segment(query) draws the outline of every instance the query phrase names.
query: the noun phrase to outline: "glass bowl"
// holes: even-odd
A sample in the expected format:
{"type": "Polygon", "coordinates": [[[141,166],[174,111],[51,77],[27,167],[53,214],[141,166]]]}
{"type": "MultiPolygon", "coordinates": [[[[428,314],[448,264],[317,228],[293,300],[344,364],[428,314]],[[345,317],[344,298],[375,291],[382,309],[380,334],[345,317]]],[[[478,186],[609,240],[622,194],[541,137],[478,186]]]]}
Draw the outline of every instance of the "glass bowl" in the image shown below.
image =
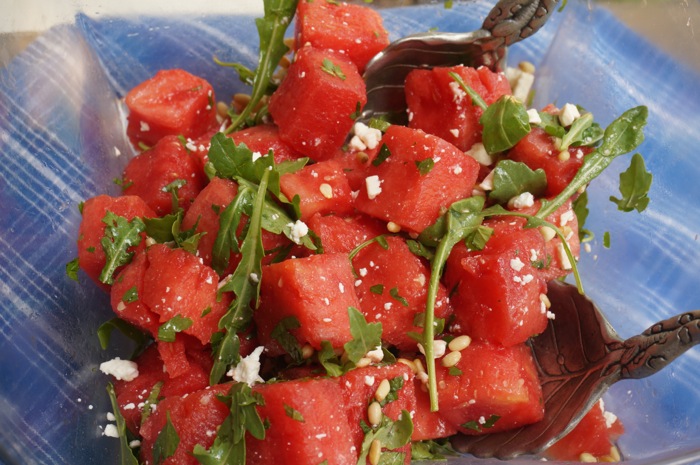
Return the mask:
{"type": "MultiPolygon", "coordinates": [[[[113,182],[133,153],[125,136],[121,99],[128,89],[163,68],[182,67],[211,81],[220,99],[245,89],[231,70],[215,65],[211,56],[255,66],[257,37],[251,15],[238,13],[234,5],[229,13],[145,14],[134,15],[78,14],[69,22],[50,27],[13,58],[5,57],[0,77],[0,464],[118,464],[118,441],[101,435],[110,406],[105,390],[107,378],[97,370],[99,363],[117,356],[129,357],[129,343],[121,341],[105,352],[100,348],[95,329],[112,316],[107,296],[81,274],[79,284],[67,278],[64,265],[76,256],[76,237],[80,218],[78,203],[98,193],[119,194],[113,182]]],[[[654,176],[649,208],[643,213],[621,214],[607,197],[617,194],[617,177],[627,161],[616,162],[589,190],[591,212],[586,226],[595,234],[591,252],[583,253],[581,265],[585,288],[624,338],[642,331],[654,322],[700,305],[700,213],[700,165],[697,154],[700,144],[700,95],[696,56],[673,56],[632,31],[602,6],[573,1],[554,15],[541,32],[510,49],[509,64],[527,59],[538,67],[534,106],[580,102],[605,125],[630,106],[648,105],[650,114],[645,143],[639,148],[654,176]],[[603,247],[601,237],[610,231],[611,248],[603,247]]],[[[619,383],[606,395],[606,404],[624,423],[627,431],[618,443],[629,464],[700,464],[700,352],[693,349],[666,370],[645,380],[619,383]]],[[[450,10],[439,4],[382,9],[386,26],[393,38],[435,27],[443,31],[477,30],[492,2],[456,3],[450,10]]],[[[479,464],[493,462],[461,456],[450,463],[479,464]]],[[[531,463],[535,459],[515,459],[513,463],[531,463]]],[[[0,51],[12,40],[5,34],[0,51]]]]}

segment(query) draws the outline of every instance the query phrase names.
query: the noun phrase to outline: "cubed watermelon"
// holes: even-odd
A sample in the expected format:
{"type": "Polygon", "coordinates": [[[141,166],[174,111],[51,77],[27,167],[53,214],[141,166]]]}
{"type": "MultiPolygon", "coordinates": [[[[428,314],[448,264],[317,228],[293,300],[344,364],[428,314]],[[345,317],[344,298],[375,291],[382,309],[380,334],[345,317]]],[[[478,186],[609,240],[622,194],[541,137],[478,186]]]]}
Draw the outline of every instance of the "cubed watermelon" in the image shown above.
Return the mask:
{"type": "Polygon", "coordinates": [[[336,156],[353,124],[353,114],[366,103],[365,85],[355,65],[346,57],[338,53],[307,47],[299,49],[285,78],[271,98],[269,104],[269,111],[279,128],[279,137],[295,150],[317,161],[329,159],[336,156]]]}
{"type": "Polygon", "coordinates": [[[454,310],[454,319],[451,328],[453,332],[504,345],[518,344],[543,331],[547,324],[547,312],[540,296],[546,292],[546,285],[538,267],[545,258],[544,240],[537,229],[523,229],[524,220],[519,219],[486,220],[485,225],[493,228],[493,234],[482,251],[468,251],[463,242],[454,247],[447,261],[443,282],[451,292],[451,300],[454,310]]]}
{"type": "Polygon", "coordinates": [[[315,255],[303,258],[289,259],[279,263],[274,263],[263,267],[260,288],[260,305],[254,314],[259,340],[266,348],[269,354],[279,355],[284,352],[271,335],[276,326],[286,317],[295,317],[301,327],[290,331],[297,339],[301,345],[308,344],[320,351],[322,341],[329,341],[333,347],[339,348],[352,339],[350,332],[348,307],[360,308],[360,304],[354,289],[354,279],[350,263],[346,254],[333,253],[315,255]]]}
{"type": "Polygon", "coordinates": [[[123,173],[123,194],[128,195],[135,195],[140,197],[160,216],[172,213],[173,200],[171,190],[177,194],[179,207],[186,211],[194,199],[204,187],[208,181],[196,157],[192,156],[177,136],[164,136],[153,147],[130,160],[123,173]]]}
{"type": "Polygon", "coordinates": [[[436,221],[440,214],[455,201],[471,196],[472,191],[479,169],[478,163],[448,142],[419,130],[393,125],[386,132],[382,140],[384,156],[380,153],[366,171],[366,181],[356,200],[356,208],[362,212],[385,221],[392,221],[409,232],[418,233],[436,221]]]}
{"type": "MultiPolygon", "coordinates": [[[[380,244],[374,243],[362,249],[353,260],[353,265],[359,276],[356,289],[360,302],[361,310],[368,322],[382,322],[382,339],[401,350],[417,351],[416,340],[409,333],[422,334],[422,322],[414,321],[425,311],[430,271],[426,263],[410,251],[404,239],[397,236],[386,237],[388,248],[384,249],[380,244]]],[[[445,287],[439,285],[434,315],[438,318],[447,318],[452,312],[445,287]]]]}
{"type": "Polygon", "coordinates": [[[266,430],[264,440],[259,440],[250,436],[246,438],[247,465],[284,464],[320,464],[355,465],[357,461],[357,452],[352,441],[341,389],[336,380],[325,378],[311,378],[267,384],[256,385],[253,390],[263,396],[265,404],[257,407],[260,417],[270,425],[266,430]]]}
{"type": "Polygon", "coordinates": [[[158,140],[167,135],[181,135],[187,138],[196,138],[217,125],[215,97],[212,86],[205,80],[180,69],[160,70],[155,76],[141,83],[128,92],[125,101],[129,110],[127,134],[134,145],[145,144],[149,146],[155,145],[158,140]]]}
{"type": "Polygon", "coordinates": [[[354,206],[350,187],[344,174],[342,163],[332,159],[306,166],[297,172],[283,175],[280,179],[280,189],[290,199],[299,194],[300,200],[301,220],[306,221],[315,213],[326,214],[333,213],[342,215],[354,212],[354,206]]]}
{"type": "Polygon", "coordinates": [[[477,106],[473,105],[470,98],[449,73],[457,73],[465,83],[484,99],[487,104],[491,104],[504,95],[512,93],[509,84],[503,73],[495,73],[485,67],[475,68],[460,66],[448,68],[435,68],[431,70],[414,70],[407,76],[405,85],[406,99],[409,115],[409,127],[416,128],[437,136],[451,143],[463,151],[469,150],[475,142],[480,142],[482,129],[479,119],[484,112],[477,106]]]}
{"type": "Polygon", "coordinates": [[[313,230],[320,239],[325,253],[348,253],[358,246],[366,241],[382,234],[386,233],[386,228],[381,222],[365,215],[355,215],[347,217],[342,217],[334,215],[323,216],[320,214],[315,214],[309,220],[307,224],[311,230],[313,230]]]}
{"type": "Polygon", "coordinates": [[[469,434],[482,434],[503,431],[539,421],[543,418],[544,408],[541,388],[530,348],[523,344],[507,347],[483,342],[475,341],[466,348],[461,350],[461,357],[454,367],[446,368],[440,362],[436,363],[436,374],[438,387],[439,414],[462,433],[469,434]]]}
{"type": "Polygon", "coordinates": [[[339,51],[348,57],[361,72],[372,57],[384,49],[389,43],[389,33],[384,29],[382,17],[377,11],[358,5],[349,4],[344,2],[316,1],[309,1],[303,0],[298,3],[296,29],[296,45],[300,48],[309,44],[315,48],[339,51]]]}

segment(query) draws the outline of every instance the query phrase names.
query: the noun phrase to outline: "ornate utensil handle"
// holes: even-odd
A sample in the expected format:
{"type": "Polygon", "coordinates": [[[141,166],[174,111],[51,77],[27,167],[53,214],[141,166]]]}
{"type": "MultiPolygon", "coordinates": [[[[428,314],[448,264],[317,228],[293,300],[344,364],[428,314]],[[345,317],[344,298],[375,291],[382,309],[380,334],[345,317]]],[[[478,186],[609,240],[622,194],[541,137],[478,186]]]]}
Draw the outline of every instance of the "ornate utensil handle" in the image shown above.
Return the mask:
{"type": "Polygon", "coordinates": [[[676,358],[700,342],[700,309],[675,316],[655,324],[641,334],[630,338],[622,342],[620,347],[621,351],[620,366],[622,379],[640,379],[653,374],[664,368],[676,358]]]}
{"type": "Polygon", "coordinates": [[[543,26],[555,8],[559,0],[500,0],[483,22],[482,28],[490,32],[494,39],[503,40],[503,45],[507,46],[533,35],[543,26]]]}

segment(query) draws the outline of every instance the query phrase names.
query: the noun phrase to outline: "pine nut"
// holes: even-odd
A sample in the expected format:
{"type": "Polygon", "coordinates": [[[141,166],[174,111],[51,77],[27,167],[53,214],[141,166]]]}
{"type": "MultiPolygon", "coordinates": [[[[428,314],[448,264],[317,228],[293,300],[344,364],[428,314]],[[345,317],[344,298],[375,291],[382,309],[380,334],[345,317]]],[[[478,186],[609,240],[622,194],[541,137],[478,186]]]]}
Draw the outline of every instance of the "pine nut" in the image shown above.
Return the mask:
{"type": "Polygon", "coordinates": [[[589,463],[593,463],[597,462],[597,458],[593,455],[587,452],[583,452],[579,457],[580,462],[589,463]]]}
{"type": "Polygon", "coordinates": [[[568,161],[570,158],[570,154],[568,150],[562,150],[558,155],[558,159],[563,162],[568,161]]]}
{"type": "Polygon", "coordinates": [[[280,61],[279,64],[279,66],[285,69],[288,69],[291,64],[291,62],[289,58],[285,56],[283,56],[280,61]]]}
{"type": "Polygon", "coordinates": [[[227,117],[229,108],[227,104],[223,102],[218,102],[217,105],[217,114],[222,117],[227,117]]]}
{"type": "Polygon", "coordinates": [[[366,163],[369,159],[369,157],[367,153],[360,151],[361,152],[357,152],[355,156],[357,161],[362,164],[366,163]]]}
{"type": "Polygon", "coordinates": [[[387,396],[389,393],[391,388],[388,380],[384,378],[380,383],[375,393],[375,399],[379,402],[383,401],[387,396]]]}
{"type": "Polygon", "coordinates": [[[382,444],[378,439],[374,439],[370,445],[370,449],[368,454],[368,458],[371,465],[378,465],[379,463],[382,451],[381,452],[382,444]]]}
{"type": "Polygon", "coordinates": [[[292,37],[287,37],[289,38],[285,38],[283,42],[285,46],[287,46],[290,50],[294,50],[295,48],[295,39],[292,37]]]}
{"type": "Polygon", "coordinates": [[[556,234],[556,232],[551,228],[547,226],[543,226],[539,228],[540,233],[546,242],[548,242],[554,238],[556,234]]]}
{"type": "Polygon", "coordinates": [[[445,355],[442,359],[442,365],[447,368],[455,366],[460,360],[461,358],[461,352],[459,351],[452,351],[445,355]]]}
{"type": "Polygon", "coordinates": [[[401,231],[401,226],[391,221],[387,223],[387,229],[388,231],[393,233],[397,233],[401,231]]]}
{"type": "Polygon", "coordinates": [[[551,302],[548,297],[547,295],[542,293],[539,297],[541,302],[544,303],[544,304],[547,309],[551,308],[551,302]]]}
{"type": "Polygon", "coordinates": [[[458,352],[467,348],[471,343],[471,337],[467,335],[461,335],[453,339],[452,339],[448,345],[448,348],[452,351],[456,351],[458,352]]]}
{"type": "Polygon", "coordinates": [[[307,344],[301,348],[301,350],[302,358],[306,360],[307,359],[312,358],[310,357],[314,354],[314,350],[313,347],[307,344]]]}
{"type": "Polygon", "coordinates": [[[411,369],[411,371],[415,373],[417,371],[416,368],[416,367],[413,361],[404,358],[400,358],[396,360],[398,361],[396,362],[401,363],[407,366],[411,369]]]}
{"type": "Polygon", "coordinates": [[[369,358],[365,357],[363,357],[356,363],[356,367],[361,368],[369,366],[371,364],[371,360],[369,358]]]}
{"type": "Polygon", "coordinates": [[[534,64],[528,61],[523,61],[518,64],[518,68],[522,71],[527,73],[534,74],[536,69],[534,65],[534,64]]]}
{"type": "Polygon", "coordinates": [[[376,426],[380,424],[383,416],[381,406],[378,402],[374,401],[369,405],[368,410],[368,418],[369,422],[372,426],[376,426]]]}

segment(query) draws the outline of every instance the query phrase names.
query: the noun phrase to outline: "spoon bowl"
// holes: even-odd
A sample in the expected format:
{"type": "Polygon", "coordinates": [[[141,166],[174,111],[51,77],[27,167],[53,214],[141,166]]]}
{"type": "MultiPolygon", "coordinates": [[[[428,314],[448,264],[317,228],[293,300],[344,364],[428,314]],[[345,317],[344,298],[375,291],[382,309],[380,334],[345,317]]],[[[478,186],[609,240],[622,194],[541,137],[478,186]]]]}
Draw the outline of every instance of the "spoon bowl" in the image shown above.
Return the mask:
{"type": "Polygon", "coordinates": [[[557,281],[548,283],[548,297],[555,316],[543,333],[531,339],[530,344],[541,381],[545,406],[545,416],[540,422],[510,431],[479,436],[458,436],[452,442],[456,450],[480,457],[494,457],[506,459],[525,454],[537,454],[572,430],[612,384],[624,379],[640,379],[656,373],[696,344],[700,343],[700,310],[680,314],[655,324],[642,333],[625,340],[621,339],[595,304],[579,292],[575,286],[557,281]]]}

